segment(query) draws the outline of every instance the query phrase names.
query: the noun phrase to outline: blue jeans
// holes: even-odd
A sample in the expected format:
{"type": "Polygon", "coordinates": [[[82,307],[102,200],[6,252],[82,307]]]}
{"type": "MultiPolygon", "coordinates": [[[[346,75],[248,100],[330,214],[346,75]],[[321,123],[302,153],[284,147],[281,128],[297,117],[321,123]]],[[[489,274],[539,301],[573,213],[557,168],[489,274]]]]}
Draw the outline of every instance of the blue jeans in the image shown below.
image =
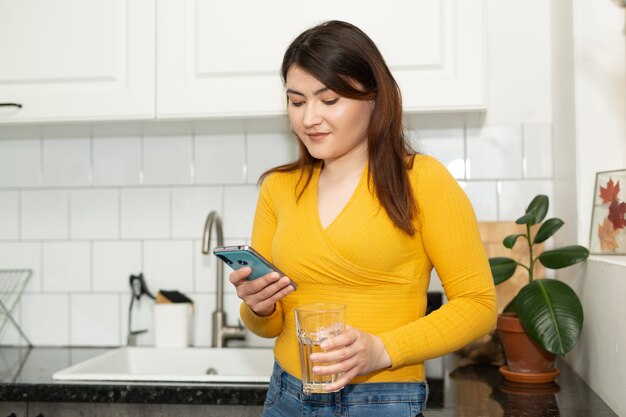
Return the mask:
{"type": "Polygon", "coordinates": [[[414,417],[419,416],[426,405],[428,393],[427,382],[403,383],[373,383],[351,384],[336,393],[306,395],[302,393],[302,385],[301,381],[283,370],[276,362],[275,364],[264,406],[263,417],[379,417],[414,417]]]}

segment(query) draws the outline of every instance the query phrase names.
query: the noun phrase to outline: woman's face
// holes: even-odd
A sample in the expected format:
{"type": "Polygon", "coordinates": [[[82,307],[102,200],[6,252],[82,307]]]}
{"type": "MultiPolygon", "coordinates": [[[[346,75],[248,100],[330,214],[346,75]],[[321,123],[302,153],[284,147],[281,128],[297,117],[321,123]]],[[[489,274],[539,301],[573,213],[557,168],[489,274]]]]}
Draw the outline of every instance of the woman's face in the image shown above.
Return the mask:
{"type": "Polygon", "coordinates": [[[286,90],[288,101],[288,115],[294,131],[314,158],[324,160],[327,164],[333,161],[350,157],[356,155],[367,157],[367,130],[373,105],[372,101],[355,100],[340,96],[331,90],[310,74],[296,66],[292,66],[287,72],[286,81],[286,90]]]}

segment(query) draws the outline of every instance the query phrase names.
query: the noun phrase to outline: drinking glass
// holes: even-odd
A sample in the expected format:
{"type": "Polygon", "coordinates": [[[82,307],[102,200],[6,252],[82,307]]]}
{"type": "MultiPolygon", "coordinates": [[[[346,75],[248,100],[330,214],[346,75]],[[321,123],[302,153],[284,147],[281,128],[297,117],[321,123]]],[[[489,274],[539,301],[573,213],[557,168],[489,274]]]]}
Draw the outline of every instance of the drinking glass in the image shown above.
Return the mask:
{"type": "MultiPolygon", "coordinates": [[[[339,378],[340,374],[322,375],[312,374],[313,364],[310,359],[311,353],[322,352],[320,345],[325,341],[344,332],[346,324],[346,306],[342,304],[316,303],[314,304],[300,305],[295,308],[295,315],[296,329],[299,345],[300,359],[302,371],[303,394],[331,392],[325,389],[327,385],[334,382],[339,378]]],[[[331,365],[333,363],[314,363],[319,366],[331,365]]]]}

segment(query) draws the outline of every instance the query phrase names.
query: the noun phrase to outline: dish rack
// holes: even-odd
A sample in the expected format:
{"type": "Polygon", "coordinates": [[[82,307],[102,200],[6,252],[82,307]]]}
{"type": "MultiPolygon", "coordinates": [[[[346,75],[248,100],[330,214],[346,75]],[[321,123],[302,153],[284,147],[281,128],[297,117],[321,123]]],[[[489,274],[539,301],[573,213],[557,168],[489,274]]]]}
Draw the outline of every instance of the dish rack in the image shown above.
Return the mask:
{"type": "Polygon", "coordinates": [[[27,343],[30,348],[32,344],[23,331],[13,316],[14,310],[28,282],[32,275],[32,270],[28,269],[0,269],[0,334],[8,321],[12,322],[17,330],[27,343]]]}

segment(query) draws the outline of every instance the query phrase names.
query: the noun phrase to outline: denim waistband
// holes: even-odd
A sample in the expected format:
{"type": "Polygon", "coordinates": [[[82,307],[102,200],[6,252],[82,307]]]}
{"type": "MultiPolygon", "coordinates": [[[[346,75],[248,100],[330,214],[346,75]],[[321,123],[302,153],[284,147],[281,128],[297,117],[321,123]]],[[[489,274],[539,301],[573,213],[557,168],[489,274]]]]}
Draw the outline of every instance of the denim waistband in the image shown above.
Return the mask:
{"type": "Polygon", "coordinates": [[[272,378],[280,388],[281,393],[294,397],[303,403],[328,405],[340,403],[349,404],[372,404],[378,402],[382,403],[416,401],[426,402],[428,394],[428,387],[426,381],[418,382],[385,382],[350,384],[338,392],[323,394],[314,393],[305,395],[302,391],[302,381],[283,370],[279,364],[275,361],[272,378]]]}

